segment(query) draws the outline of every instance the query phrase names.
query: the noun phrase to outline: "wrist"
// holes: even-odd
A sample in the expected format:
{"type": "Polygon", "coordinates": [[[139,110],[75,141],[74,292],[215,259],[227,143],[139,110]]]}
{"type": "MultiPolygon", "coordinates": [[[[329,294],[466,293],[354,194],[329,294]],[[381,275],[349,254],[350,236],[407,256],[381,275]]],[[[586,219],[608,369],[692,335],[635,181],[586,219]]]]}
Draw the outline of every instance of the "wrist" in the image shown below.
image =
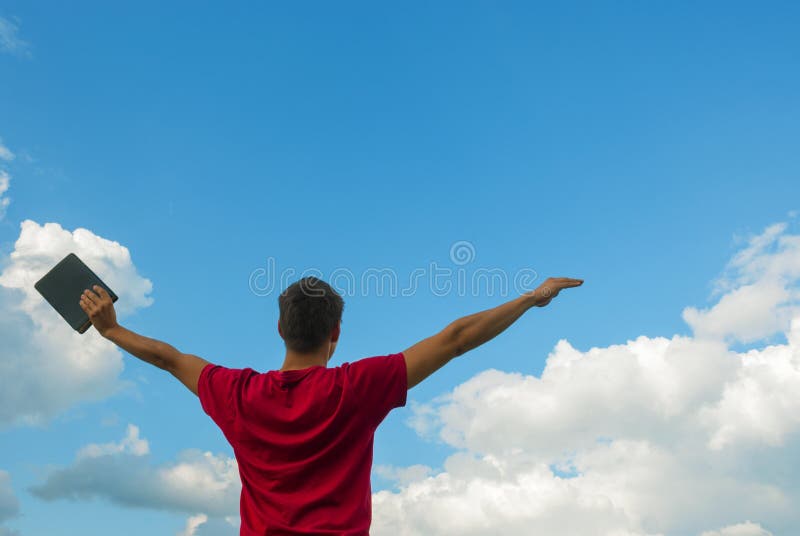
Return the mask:
{"type": "Polygon", "coordinates": [[[101,336],[105,338],[113,341],[116,334],[122,329],[119,324],[115,324],[108,327],[101,331],[100,332],[101,336]]]}
{"type": "Polygon", "coordinates": [[[533,290],[529,292],[524,294],[520,298],[527,309],[529,308],[536,307],[540,302],[539,298],[533,290]]]}

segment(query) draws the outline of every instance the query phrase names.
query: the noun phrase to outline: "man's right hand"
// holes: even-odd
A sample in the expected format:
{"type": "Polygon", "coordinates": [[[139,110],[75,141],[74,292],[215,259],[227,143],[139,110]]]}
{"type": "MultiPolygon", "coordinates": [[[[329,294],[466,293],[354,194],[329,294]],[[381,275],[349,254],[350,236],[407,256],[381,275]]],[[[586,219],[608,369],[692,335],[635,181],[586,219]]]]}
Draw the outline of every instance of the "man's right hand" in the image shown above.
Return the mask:
{"type": "Polygon", "coordinates": [[[435,335],[419,342],[403,352],[406,362],[409,389],[425,379],[452,359],[492,339],[503,331],[533,306],[541,307],[547,305],[562,289],[580,286],[584,280],[568,278],[549,278],[535,290],[494,308],[460,318],[435,335]]]}
{"type": "Polygon", "coordinates": [[[567,288],[582,286],[583,280],[581,279],[566,278],[560,277],[558,278],[549,278],[542,283],[538,288],[528,294],[533,300],[534,306],[541,307],[545,306],[563,290],[567,288]]]}

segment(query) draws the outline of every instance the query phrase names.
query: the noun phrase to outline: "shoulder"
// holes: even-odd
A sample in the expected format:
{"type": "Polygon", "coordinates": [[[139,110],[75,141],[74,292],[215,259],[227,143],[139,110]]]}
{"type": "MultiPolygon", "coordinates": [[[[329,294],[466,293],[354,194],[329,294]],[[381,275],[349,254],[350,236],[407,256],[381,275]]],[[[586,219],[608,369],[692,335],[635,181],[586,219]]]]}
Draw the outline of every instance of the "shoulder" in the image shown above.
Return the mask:
{"type": "Polygon", "coordinates": [[[363,358],[350,362],[345,362],[340,365],[340,367],[347,367],[356,365],[373,364],[384,364],[402,361],[405,359],[402,351],[398,353],[395,353],[383,355],[377,355],[363,358]]]}
{"type": "Polygon", "coordinates": [[[405,358],[402,352],[390,354],[367,357],[351,362],[346,362],[339,366],[344,372],[344,374],[352,379],[359,380],[364,377],[372,377],[377,375],[387,377],[406,373],[406,367],[405,358]]]}
{"type": "Polygon", "coordinates": [[[217,364],[209,363],[200,371],[199,383],[230,384],[262,374],[250,368],[232,368],[217,364]]]}

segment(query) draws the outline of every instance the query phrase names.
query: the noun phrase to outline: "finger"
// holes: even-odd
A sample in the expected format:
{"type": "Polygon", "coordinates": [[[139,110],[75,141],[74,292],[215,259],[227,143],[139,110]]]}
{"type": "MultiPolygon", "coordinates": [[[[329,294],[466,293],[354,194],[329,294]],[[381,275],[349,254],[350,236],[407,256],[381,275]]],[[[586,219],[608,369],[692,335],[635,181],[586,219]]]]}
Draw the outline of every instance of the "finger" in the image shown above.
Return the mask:
{"type": "Polygon", "coordinates": [[[94,285],[94,289],[102,300],[105,300],[110,298],[110,297],[106,290],[102,287],[98,285],[94,285]]]}
{"type": "Polygon", "coordinates": [[[90,290],[86,289],[83,294],[84,297],[92,303],[96,303],[99,301],[99,297],[90,290]]]}
{"type": "Polygon", "coordinates": [[[560,278],[560,285],[564,288],[570,288],[580,286],[584,283],[582,279],[565,278],[560,278]]]}
{"type": "Polygon", "coordinates": [[[92,302],[85,297],[82,298],[83,306],[84,310],[90,318],[94,316],[98,312],[98,307],[92,302]]]}
{"type": "Polygon", "coordinates": [[[86,313],[90,315],[94,312],[95,306],[85,295],[81,295],[80,303],[81,307],[86,313]]]}

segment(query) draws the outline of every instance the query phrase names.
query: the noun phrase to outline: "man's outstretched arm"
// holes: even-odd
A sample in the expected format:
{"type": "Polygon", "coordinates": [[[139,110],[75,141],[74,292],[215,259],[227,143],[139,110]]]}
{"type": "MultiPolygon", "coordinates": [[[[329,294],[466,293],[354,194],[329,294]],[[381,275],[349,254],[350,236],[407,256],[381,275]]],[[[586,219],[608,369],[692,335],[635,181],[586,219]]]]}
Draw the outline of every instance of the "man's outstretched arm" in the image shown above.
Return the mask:
{"type": "Polygon", "coordinates": [[[80,298],[80,305],[101,335],[136,357],[157,367],[169,372],[182,382],[191,391],[197,396],[197,386],[200,373],[209,362],[194,355],[182,353],[172,346],[161,341],[140,335],[119,325],[116,320],[116,316],[112,300],[106,291],[102,287],[95,285],[93,291],[86,289],[80,298]]]}
{"type": "Polygon", "coordinates": [[[532,307],[544,307],[563,289],[580,286],[584,280],[567,278],[549,278],[535,290],[497,307],[464,317],[453,322],[438,334],[421,341],[403,352],[405,357],[408,377],[408,390],[416,385],[454,358],[489,341],[501,333],[532,307]]]}

